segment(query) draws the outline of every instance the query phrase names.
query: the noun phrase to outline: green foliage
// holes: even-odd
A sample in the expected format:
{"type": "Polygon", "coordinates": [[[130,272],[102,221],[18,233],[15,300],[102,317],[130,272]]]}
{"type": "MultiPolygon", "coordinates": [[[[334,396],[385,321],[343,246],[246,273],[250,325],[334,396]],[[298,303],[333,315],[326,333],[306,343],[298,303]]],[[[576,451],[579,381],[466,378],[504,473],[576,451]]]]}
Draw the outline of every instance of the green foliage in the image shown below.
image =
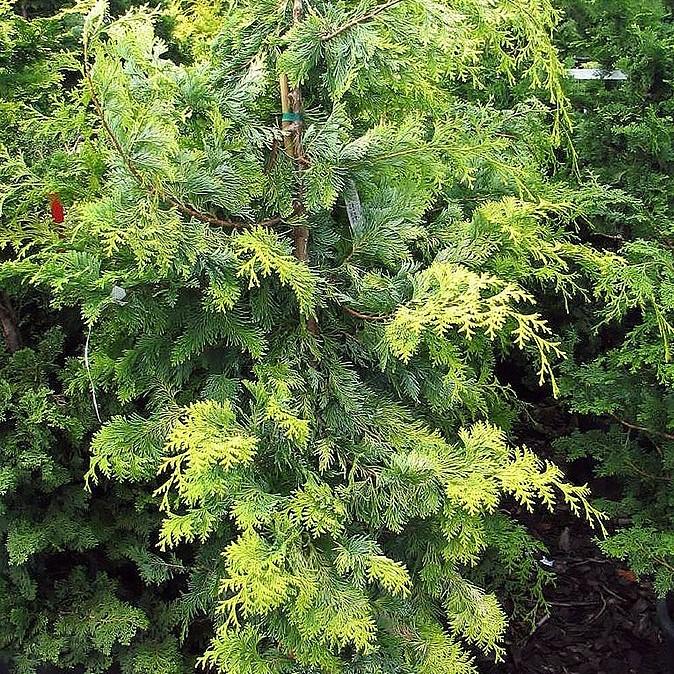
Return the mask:
{"type": "Polygon", "coordinates": [[[66,236],[67,225],[57,226],[48,217],[48,194],[58,191],[64,202],[99,189],[104,163],[92,145],[86,111],[74,91],[80,66],[83,7],[61,10],[44,3],[25,2],[15,8],[5,2],[0,8],[0,198],[1,226],[0,319],[3,337],[0,349],[0,610],[0,654],[18,674],[34,674],[46,665],[87,672],[105,672],[120,662],[125,674],[142,674],[148,671],[183,672],[187,663],[172,632],[179,617],[173,617],[167,583],[183,567],[173,554],[160,556],[154,550],[159,519],[155,508],[148,509],[148,497],[139,491],[110,490],[91,495],[84,490],[83,477],[89,465],[88,441],[97,424],[81,361],[84,338],[81,322],[71,312],[55,311],[46,297],[16,272],[33,273],[35,267],[24,258],[31,249],[57,244],[66,236]]]}
{"type": "Polygon", "coordinates": [[[672,189],[672,117],[674,102],[669,74],[673,65],[671,7],[660,0],[645,3],[622,0],[566,3],[567,17],[559,30],[569,62],[581,56],[608,68],[621,67],[629,77],[622,83],[578,82],[568,89],[577,114],[576,144],[580,171],[590,173],[614,190],[615,199],[606,200],[584,226],[583,236],[619,253],[624,262],[601,269],[595,289],[601,302],[582,311],[568,338],[576,357],[567,366],[560,386],[572,409],[585,416],[584,428],[591,429],[562,440],[559,445],[572,457],[593,456],[598,474],[616,479],[623,497],[601,505],[613,515],[628,523],[601,545],[607,553],[625,560],[639,574],[655,574],[658,591],[664,593],[674,588],[671,577],[672,551],[668,541],[672,537],[671,470],[674,460],[674,385],[671,343],[674,323],[674,271],[672,189]]]}
{"type": "Polygon", "coordinates": [[[75,69],[65,81],[57,58],[43,109],[17,103],[37,132],[19,124],[17,140],[4,139],[1,287],[41,298],[38,314],[68,327],[63,350],[36,344],[7,356],[9,473],[0,473],[0,484],[9,494],[22,479],[41,491],[31,518],[19,497],[7,520],[0,597],[13,617],[2,639],[24,673],[45,662],[101,673],[113,665],[128,674],[193,672],[195,660],[219,672],[475,673],[475,650],[500,658],[507,618],[495,593],[499,586],[540,588],[539,546],[503,512],[509,504],[552,508],[558,498],[594,523],[600,519],[584,488],[569,485],[557,467],[507,439],[519,408],[514,394],[499,379],[497,366],[518,350],[543,385],[553,385],[562,350],[537,302],[543,291],[575,299],[589,276],[611,319],[629,305],[654,306],[648,288],[628,279],[629,261],[578,242],[574,230],[605,191],[593,185],[577,192],[547,177],[554,149],[568,126],[560,63],[549,38],[557,16],[548,2],[462,0],[451,5],[415,0],[386,5],[320,2],[294,20],[287,4],[241,2],[168,8],[176,32],[169,48],[156,32],[163,12],[141,7],[116,18],[98,1],[83,21],[78,7],[44,20],[45,27],[77,17],[75,69]],[[493,80],[546,98],[503,110],[464,96],[493,80]],[[304,118],[289,131],[281,126],[279,78],[302,90],[304,118]],[[59,190],[66,207],[66,222],[56,226],[46,215],[46,196],[59,190]],[[63,549],[70,566],[56,578],[48,560],[63,549]],[[625,273],[624,292],[613,295],[610,271],[625,273]],[[38,369],[49,373],[18,385],[11,377],[38,369]],[[50,501],[36,474],[60,489],[50,501]],[[46,350],[31,368],[20,360],[46,350]],[[34,574],[47,569],[42,588],[34,574]]]}
{"type": "MultiPolygon", "coordinates": [[[[0,491],[0,527],[3,543],[0,553],[0,607],[5,618],[0,635],[0,649],[15,655],[15,672],[32,674],[40,664],[53,663],[65,667],[83,666],[90,672],[104,672],[121,654],[149,648],[145,636],[151,625],[141,597],[129,598],[128,586],[136,577],[125,568],[131,560],[138,568],[137,574],[150,584],[164,584],[181,566],[150,551],[151,528],[158,524],[154,513],[143,509],[142,500],[129,493],[89,496],[83,489],[82,475],[87,466],[86,437],[94,421],[88,397],[67,396],[63,389],[75,363],[63,360],[64,334],[60,329],[50,328],[39,339],[25,322],[21,325],[23,339],[34,343],[11,354],[5,351],[1,353],[0,386],[3,392],[1,436],[2,458],[2,487],[0,491]]],[[[31,308],[21,296],[15,306],[19,316],[29,317],[31,308]]],[[[169,611],[155,598],[153,611],[169,611]]],[[[42,307],[40,319],[49,316],[42,307]]],[[[164,638],[171,638],[164,627],[164,638]]]]}

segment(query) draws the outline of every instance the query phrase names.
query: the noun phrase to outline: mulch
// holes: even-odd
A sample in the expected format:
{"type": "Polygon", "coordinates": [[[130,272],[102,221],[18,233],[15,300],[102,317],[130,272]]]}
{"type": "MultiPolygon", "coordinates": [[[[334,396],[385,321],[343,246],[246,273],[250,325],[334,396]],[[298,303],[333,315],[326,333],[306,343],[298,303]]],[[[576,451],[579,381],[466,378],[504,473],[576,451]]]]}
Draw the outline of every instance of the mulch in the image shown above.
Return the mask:
{"type": "Polygon", "coordinates": [[[662,646],[655,618],[655,596],[649,582],[639,582],[629,570],[605,558],[593,541],[594,531],[562,510],[548,517],[538,517],[532,531],[548,544],[549,557],[554,563],[555,584],[547,588],[546,595],[549,602],[549,615],[542,616],[534,628],[519,624],[513,625],[508,637],[506,662],[496,665],[484,665],[480,671],[493,674],[665,674],[662,646]]]}
{"type": "MultiPolygon", "coordinates": [[[[535,626],[512,622],[507,639],[505,662],[498,664],[479,662],[480,672],[486,674],[674,674],[674,670],[665,666],[665,651],[655,617],[655,595],[650,581],[636,578],[632,572],[619,562],[605,558],[593,540],[597,534],[584,522],[571,515],[565,506],[559,506],[553,514],[538,511],[531,516],[518,517],[534,535],[545,543],[549,552],[547,558],[553,562],[554,584],[547,587],[545,594],[549,604],[549,615],[542,615],[535,626]]],[[[562,436],[567,418],[545,419],[540,437],[527,439],[527,444],[535,447],[537,453],[559,461],[560,457],[551,455],[549,438],[562,436]]],[[[615,487],[592,480],[591,465],[566,467],[575,483],[589,482],[594,494],[608,496],[615,487]]]]}

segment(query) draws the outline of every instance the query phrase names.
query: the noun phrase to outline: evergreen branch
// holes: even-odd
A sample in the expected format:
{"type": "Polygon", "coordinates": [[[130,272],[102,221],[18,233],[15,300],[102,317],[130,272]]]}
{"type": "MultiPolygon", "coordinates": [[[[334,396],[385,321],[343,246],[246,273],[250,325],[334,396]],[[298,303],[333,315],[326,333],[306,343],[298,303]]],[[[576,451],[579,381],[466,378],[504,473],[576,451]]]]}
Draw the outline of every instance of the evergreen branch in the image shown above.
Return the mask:
{"type": "Polygon", "coordinates": [[[91,73],[88,52],[87,42],[85,39],[84,43],[83,66],[83,72],[95,111],[106,134],[128,171],[138,184],[159,199],[167,203],[182,214],[208,224],[231,229],[239,229],[257,226],[272,226],[282,222],[284,218],[280,216],[254,223],[243,221],[223,219],[209,213],[202,212],[163,193],[153,186],[149,185],[123,148],[106,119],[102,105],[96,93],[91,73]]]}
{"type": "Polygon", "coordinates": [[[337,29],[321,38],[321,42],[327,42],[338,36],[344,32],[358,25],[369,21],[375,18],[379,14],[393,7],[401,2],[403,0],[389,0],[389,2],[378,6],[369,12],[353,19],[349,21],[337,29]]]}
{"type": "Polygon", "coordinates": [[[646,427],[633,424],[621,418],[614,414],[609,415],[612,417],[622,425],[630,429],[639,431],[650,435],[654,435],[669,440],[674,441],[674,434],[654,430],[646,427]]]}

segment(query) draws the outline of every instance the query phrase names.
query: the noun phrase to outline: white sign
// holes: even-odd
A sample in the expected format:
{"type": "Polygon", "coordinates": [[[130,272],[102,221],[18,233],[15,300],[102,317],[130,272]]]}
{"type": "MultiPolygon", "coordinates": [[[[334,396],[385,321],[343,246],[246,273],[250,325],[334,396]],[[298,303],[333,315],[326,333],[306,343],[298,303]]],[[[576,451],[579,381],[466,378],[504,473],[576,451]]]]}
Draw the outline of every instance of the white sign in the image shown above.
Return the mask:
{"type": "Polygon", "coordinates": [[[628,79],[627,74],[620,70],[607,71],[605,70],[593,68],[574,68],[567,70],[571,78],[578,80],[614,80],[623,81],[628,79]]]}

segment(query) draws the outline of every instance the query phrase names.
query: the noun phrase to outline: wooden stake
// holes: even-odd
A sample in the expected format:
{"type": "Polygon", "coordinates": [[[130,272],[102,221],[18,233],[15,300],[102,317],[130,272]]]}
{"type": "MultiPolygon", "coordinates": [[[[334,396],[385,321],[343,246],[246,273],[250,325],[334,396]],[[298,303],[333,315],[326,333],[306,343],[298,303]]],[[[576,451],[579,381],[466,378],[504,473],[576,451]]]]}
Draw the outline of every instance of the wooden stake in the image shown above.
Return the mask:
{"type": "MultiPolygon", "coordinates": [[[[307,164],[302,152],[302,123],[298,116],[302,114],[302,99],[299,87],[295,87],[290,92],[287,76],[283,73],[280,78],[281,109],[285,117],[291,112],[297,117],[293,120],[283,119],[282,126],[284,132],[284,143],[287,154],[298,164],[307,164]]],[[[300,261],[308,262],[308,244],[309,232],[306,226],[301,225],[294,228],[295,255],[300,261]]],[[[300,197],[298,197],[295,204],[295,212],[302,213],[304,209],[300,197]]],[[[295,5],[301,5],[301,0],[296,0],[295,5]]]]}
{"type": "MultiPolygon", "coordinates": [[[[284,116],[292,111],[290,99],[288,80],[286,74],[281,74],[280,79],[281,109],[284,116]]],[[[282,122],[282,127],[285,132],[284,137],[284,143],[286,151],[290,157],[295,158],[295,151],[293,138],[291,133],[292,121],[285,119],[282,122]]]]}
{"type": "MultiPolygon", "coordinates": [[[[303,128],[301,118],[303,110],[303,104],[301,90],[299,86],[290,89],[286,74],[280,74],[280,85],[281,107],[283,116],[287,118],[282,120],[282,127],[284,131],[284,143],[287,154],[293,159],[298,170],[303,165],[307,164],[302,147],[302,138],[303,128]],[[294,120],[287,119],[288,113],[293,113],[294,120]]],[[[307,263],[309,259],[308,251],[309,229],[304,225],[294,226],[293,236],[294,240],[294,253],[296,258],[301,261],[307,263]]],[[[302,0],[293,0],[293,22],[298,24],[302,19],[303,8],[302,0]]],[[[318,334],[318,325],[313,317],[308,319],[307,324],[308,329],[314,334],[318,334]]],[[[298,195],[294,204],[296,213],[303,214],[304,210],[301,195],[298,195]]]]}

